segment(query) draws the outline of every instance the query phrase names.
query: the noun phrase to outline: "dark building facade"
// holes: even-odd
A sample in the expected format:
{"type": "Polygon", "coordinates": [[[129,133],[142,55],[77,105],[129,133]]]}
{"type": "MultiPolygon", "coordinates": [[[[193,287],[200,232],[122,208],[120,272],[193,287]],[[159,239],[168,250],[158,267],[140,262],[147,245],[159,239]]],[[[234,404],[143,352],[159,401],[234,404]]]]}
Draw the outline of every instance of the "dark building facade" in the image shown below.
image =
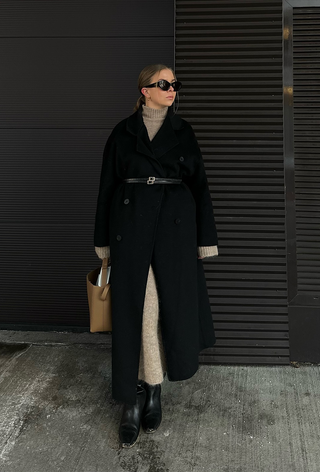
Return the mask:
{"type": "Polygon", "coordinates": [[[287,364],[291,361],[319,362],[320,350],[317,338],[320,328],[320,181],[319,99],[320,89],[319,28],[320,0],[208,0],[204,2],[164,0],[161,5],[141,0],[51,2],[8,1],[2,1],[0,50],[2,69],[1,79],[0,140],[1,163],[0,186],[1,329],[90,330],[85,279],[87,272],[100,265],[93,248],[93,226],[103,148],[107,138],[116,123],[131,113],[138,97],[137,80],[140,70],[148,64],[160,62],[174,68],[183,85],[180,95],[178,113],[192,124],[198,139],[205,163],[219,235],[219,256],[215,260],[203,260],[218,342],[214,348],[204,351],[200,361],[211,363],[287,364]]]}

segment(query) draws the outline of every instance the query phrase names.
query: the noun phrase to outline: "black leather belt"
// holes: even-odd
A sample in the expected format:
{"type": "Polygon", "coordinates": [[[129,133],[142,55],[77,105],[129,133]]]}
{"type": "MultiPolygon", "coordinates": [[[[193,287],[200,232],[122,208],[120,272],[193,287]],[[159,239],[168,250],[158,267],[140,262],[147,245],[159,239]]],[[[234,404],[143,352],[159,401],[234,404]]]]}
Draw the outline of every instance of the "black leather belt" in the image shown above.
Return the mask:
{"type": "Polygon", "coordinates": [[[160,184],[164,183],[165,184],[178,184],[182,182],[182,179],[166,178],[161,178],[150,176],[152,177],[139,178],[135,178],[123,179],[124,182],[133,183],[140,183],[153,184],[157,183],[160,184]]]}

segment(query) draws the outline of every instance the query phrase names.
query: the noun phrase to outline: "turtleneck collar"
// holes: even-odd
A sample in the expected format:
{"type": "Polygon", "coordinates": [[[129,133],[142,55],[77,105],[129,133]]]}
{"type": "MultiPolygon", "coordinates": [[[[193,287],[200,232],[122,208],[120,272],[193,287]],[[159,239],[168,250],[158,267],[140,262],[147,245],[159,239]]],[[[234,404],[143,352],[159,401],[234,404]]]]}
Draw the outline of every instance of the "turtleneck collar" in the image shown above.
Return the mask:
{"type": "Polygon", "coordinates": [[[155,119],[162,119],[166,116],[168,111],[168,107],[165,107],[161,109],[155,109],[142,104],[142,115],[144,118],[155,119]]]}

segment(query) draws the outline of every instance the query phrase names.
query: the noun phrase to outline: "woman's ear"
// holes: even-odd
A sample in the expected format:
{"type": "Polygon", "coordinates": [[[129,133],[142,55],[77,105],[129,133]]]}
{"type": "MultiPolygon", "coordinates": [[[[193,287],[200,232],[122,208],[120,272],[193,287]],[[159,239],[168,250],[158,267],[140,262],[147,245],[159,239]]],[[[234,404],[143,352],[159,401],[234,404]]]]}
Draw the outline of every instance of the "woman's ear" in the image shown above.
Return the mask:
{"type": "Polygon", "coordinates": [[[143,88],[142,87],[141,92],[146,98],[149,94],[149,92],[147,88],[143,88]]]}

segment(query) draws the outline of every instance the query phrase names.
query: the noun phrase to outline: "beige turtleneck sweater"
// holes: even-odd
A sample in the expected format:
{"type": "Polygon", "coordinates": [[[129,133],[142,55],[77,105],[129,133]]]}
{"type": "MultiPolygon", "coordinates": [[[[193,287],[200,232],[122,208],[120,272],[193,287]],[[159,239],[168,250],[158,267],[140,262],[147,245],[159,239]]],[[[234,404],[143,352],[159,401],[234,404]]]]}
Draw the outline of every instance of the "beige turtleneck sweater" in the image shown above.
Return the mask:
{"type": "MultiPolygon", "coordinates": [[[[148,134],[150,141],[152,140],[160,128],[166,116],[168,111],[168,106],[161,109],[155,109],[142,104],[142,115],[144,123],[147,129],[148,134]]],[[[201,258],[214,256],[218,256],[218,250],[217,246],[207,246],[203,247],[198,247],[198,256],[201,258]]],[[[110,258],[110,245],[105,247],[95,247],[96,253],[100,259],[106,258],[106,257],[110,258]]]]}

